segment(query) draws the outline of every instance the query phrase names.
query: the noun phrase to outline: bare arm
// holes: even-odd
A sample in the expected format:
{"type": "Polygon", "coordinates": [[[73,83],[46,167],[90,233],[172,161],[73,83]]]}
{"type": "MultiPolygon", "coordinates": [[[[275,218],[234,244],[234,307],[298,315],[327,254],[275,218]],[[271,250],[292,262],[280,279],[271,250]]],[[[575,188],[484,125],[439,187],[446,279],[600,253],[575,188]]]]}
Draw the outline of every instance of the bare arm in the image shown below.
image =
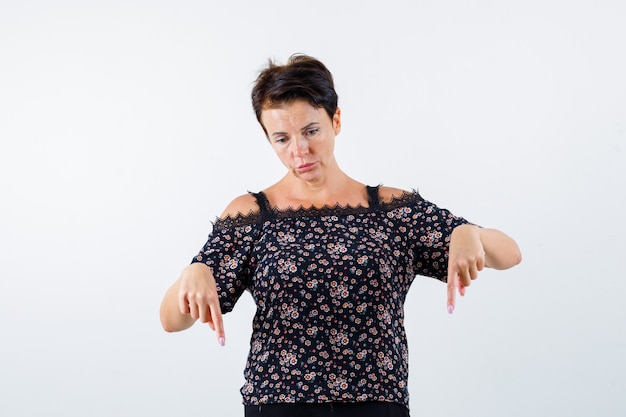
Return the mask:
{"type": "Polygon", "coordinates": [[[451,236],[448,263],[448,310],[451,314],[454,309],[456,290],[464,296],[466,287],[470,285],[471,281],[477,278],[479,273],[485,266],[500,270],[510,268],[521,262],[521,253],[515,241],[500,231],[493,229],[485,229],[472,225],[463,225],[455,228],[451,236]]]}
{"type": "Polygon", "coordinates": [[[493,229],[479,228],[480,239],[485,251],[485,266],[498,270],[502,270],[510,268],[520,263],[522,258],[520,250],[518,246],[514,240],[499,230],[493,229]]]}
{"type": "MultiPolygon", "coordinates": [[[[193,263],[185,268],[176,282],[169,288],[164,297],[160,309],[160,318],[162,326],[167,332],[175,332],[184,330],[192,326],[198,319],[203,323],[208,323],[211,328],[216,331],[219,343],[223,345],[225,340],[221,310],[215,280],[210,268],[203,263],[193,263]]],[[[258,208],[255,197],[249,194],[244,194],[234,199],[222,214],[222,218],[252,211],[258,208]]]]}
{"type": "Polygon", "coordinates": [[[172,285],[167,291],[162,301],[160,308],[160,318],[163,329],[168,332],[175,332],[184,330],[190,327],[195,323],[196,319],[194,319],[188,314],[181,313],[178,296],[182,278],[182,274],[172,285]]]}
{"type": "Polygon", "coordinates": [[[211,328],[216,331],[219,343],[223,345],[225,340],[222,316],[215,281],[210,269],[206,265],[199,263],[194,263],[185,268],[176,282],[169,288],[164,297],[160,309],[160,318],[162,326],[168,332],[182,331],[190,327],[199,319],[204,323],[208,323],[211,328]]]}

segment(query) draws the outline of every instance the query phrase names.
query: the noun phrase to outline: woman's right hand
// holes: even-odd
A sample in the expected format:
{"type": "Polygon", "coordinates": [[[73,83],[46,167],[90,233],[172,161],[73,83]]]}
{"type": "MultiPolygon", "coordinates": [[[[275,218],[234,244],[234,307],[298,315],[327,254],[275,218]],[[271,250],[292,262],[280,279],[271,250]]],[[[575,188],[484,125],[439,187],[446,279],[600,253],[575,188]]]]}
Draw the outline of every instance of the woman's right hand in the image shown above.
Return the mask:
{"type": "Polygon", "coordinates": [[[217,334],[218,341],[222,346],[226,343],[221,310],[215,280],[210,270],[205,264],[195,263],[186,267],[182,272],[180,277],[168,291],[163,300],[161,307],[161,321],[165,331],[179,331],[188,328],[198,319],[203,323],[207,323],[217,334]]]}
{"type": "Polygon", "coordinates": [[[183,271],[180,278],[180,285],[178,293],[179,307],[182,314],[188,314],[195,320],[199,320],[203,323],[208,323],[212,330],[216,331],[219,343],[224,346],[225,340],[221,310],[215,280],[210,270],[205,264],[195,263],[186,267],[183,271]]]}

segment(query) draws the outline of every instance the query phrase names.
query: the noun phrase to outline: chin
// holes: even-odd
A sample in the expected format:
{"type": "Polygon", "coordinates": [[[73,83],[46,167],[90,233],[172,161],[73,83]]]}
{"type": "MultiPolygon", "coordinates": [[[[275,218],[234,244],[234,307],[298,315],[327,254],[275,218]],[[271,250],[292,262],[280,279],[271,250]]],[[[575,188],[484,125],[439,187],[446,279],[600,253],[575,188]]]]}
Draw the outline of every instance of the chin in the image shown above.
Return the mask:
{"type": "Polygon", "coordinates": [[[302,173],[295,171],[294,176],[298,179],[308,182],[313,182],[319,179],[320,176],[317,172],[309,171],[302,173]]]}

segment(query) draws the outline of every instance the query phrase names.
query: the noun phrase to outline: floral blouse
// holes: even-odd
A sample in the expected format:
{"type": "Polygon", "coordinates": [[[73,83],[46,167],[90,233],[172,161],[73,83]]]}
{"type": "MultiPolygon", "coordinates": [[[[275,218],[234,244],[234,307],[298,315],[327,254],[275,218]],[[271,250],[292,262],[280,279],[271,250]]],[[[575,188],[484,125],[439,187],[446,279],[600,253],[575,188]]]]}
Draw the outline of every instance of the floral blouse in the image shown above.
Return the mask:
{"type": "Polygon", "coordinates": [[[260,208],[259,212],[216,220],[208,241],[193,261],[207,264],[215,276],[222,312],[230,312],[245,289],[250,291],[256,304],[250,350],[244,373],[245,383],[241,390],[245,405],[292,402],[337,402],[382,401],[399,403],[408,407],[408,352],[404,321],[404,300],[415,275],[434,277],[445,282],[447,273],[447,253],[452,229],[468,222],[425,200],[415,190],[389,202],[379,202],[378,187],[368,187],[369,206],[348,207],[304,208],[283,210],[271,208],[264,193],[254,194],[260,208]]]}

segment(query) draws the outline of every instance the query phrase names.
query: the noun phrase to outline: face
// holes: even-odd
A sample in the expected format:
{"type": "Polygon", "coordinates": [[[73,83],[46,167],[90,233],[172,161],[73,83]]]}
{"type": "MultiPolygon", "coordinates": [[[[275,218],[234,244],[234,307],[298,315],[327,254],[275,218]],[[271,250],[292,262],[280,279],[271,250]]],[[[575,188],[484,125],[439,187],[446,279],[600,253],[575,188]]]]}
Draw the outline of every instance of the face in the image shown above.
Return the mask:
{"type": "Polygon", "coordinates": [[[336,167],[334,152],[335,137],[340,131],[340,112],[338,108],[332,120],[323,108],[314,107],[304,100],[297,100],[278,107],[264,108],[261,114],[261,120],[267,132],[269,141],[281,161],[293,176],[308,182],[316,182],[323,179],[329,170],[336,167]]]}

